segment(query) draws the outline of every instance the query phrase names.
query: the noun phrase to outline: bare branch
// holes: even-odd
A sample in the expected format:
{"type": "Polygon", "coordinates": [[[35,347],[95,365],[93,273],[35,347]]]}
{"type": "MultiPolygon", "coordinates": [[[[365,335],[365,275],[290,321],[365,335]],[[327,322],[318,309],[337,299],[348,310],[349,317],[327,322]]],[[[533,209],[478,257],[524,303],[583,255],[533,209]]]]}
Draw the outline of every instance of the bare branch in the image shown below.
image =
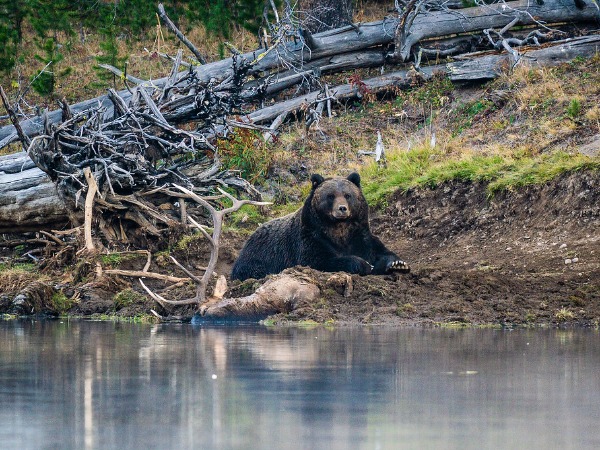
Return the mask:
{"type": "Polygon", "coordinates": [[[181,32],[170,19],[167,14],[161,2],[158,6],[159,15],[162,20],[165,24],[182,42],[194,55],[201,64],[206,64],[207,62],[203,56],[198,50],[181,32]]]}
{"type": "Polygon", "coordinates": [[[98,191],[98,187],[94,177],[89,167],[85,167],[83,171],[88,184],[88,189],[85,202],[85,219],[84,230],[86,249],[87,251],[92,252],[96,249],[92,238],[92,229],[93,209],[94,199],[98,191]]]}

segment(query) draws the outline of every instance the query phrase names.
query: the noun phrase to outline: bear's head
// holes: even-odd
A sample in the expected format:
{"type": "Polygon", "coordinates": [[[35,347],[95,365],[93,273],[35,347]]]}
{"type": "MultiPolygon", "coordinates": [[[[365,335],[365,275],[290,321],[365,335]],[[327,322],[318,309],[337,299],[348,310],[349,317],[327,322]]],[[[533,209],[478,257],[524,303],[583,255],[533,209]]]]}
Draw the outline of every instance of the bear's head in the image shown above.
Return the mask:
{"type": "Polygon", "coordinates": [[[368,209],[367,204],[360,187],[360,177],[358,173],[352,173],[346,178],[330,178],[326,179],[318,174],[313,174],[311,178],[312,186],[312,190],[308,200],[310,201],[310,208],[318,217],[321,221],[330,222],[353,221],[361,222],[368,219],[368,209]]]}

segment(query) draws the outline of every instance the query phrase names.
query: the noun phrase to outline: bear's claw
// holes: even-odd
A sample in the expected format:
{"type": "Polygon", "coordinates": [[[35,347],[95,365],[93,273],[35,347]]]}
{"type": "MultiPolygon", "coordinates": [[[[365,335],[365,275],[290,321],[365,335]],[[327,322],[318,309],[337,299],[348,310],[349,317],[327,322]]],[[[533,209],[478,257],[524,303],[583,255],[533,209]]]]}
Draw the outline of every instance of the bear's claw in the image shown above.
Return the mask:
{"type": "Polygon", "coordinates": [[[410,272],[410,268],[408,264],[405,262],[401,260],[395,260],[388,264],[387,271],[390,272],[394,271],[401,272],[410,272]]]}

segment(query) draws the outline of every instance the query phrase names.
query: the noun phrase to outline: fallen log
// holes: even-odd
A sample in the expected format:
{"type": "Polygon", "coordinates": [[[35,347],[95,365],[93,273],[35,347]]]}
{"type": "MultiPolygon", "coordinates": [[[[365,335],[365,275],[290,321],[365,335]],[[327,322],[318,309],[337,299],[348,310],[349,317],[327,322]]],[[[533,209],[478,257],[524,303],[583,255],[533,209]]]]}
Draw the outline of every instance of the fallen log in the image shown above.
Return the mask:
{"type": "MultiPolygon", "coordinates": [[[[507,63],[511,62],[512,55],[506,53],[485,55],[476,55],[469,59],[449,63],[423,67],[420,72],[426,79],[436,72],[444,73],[454,82],[471,82],[491,80],[499,76],[505,68],[507,63]]],[[[531,47],[523,51],[522,59],[533,66],[545,66],[554,65],[569,61],[578,56],[583,57],[592,57],[600,47],[600,35],[589,36],[561,41],[556,45],[549,45],[543,48],[531,47]]],[[[255,111],[247,115],[247,121],[254,123],[268,123],[283,113],[288,113],[296,111],[304,105],[318,102],[324,95],[320,92],[313,92],[255,111]]],[[[406,89],[412,85],[414,71],[396,71],[366,80],[363,80],[367,89],[375,93],[383,90],[406,89]]],[[[356,87],[350,84],[330,88],[337,100],[346,100],[356,97],[358,93],[356,87]]]]}
{"type": "MultiPolygon", "coordinates": [[[[519,26],[543,22],[547,27],[557,22],[581,21],[593,21],[598,19],[598,9],[588,3],[581,9],[576,7],[574,2],[561,0],[547,0],[541,4],[533,4],[527,0],[501,4],[461,9],[460,12],[436,11],[417,17],[414,22],[400,52],[403,58],[407,58],[412,47],[421,40],[458,34],[466,34],[495,27],[502,27],[508,24],[515,18],[515,14],[519,15],[519,26]]],[[[313,35],[307,40],[287,42],[281,50],[271,52],[261,49],[241,55],[244,59],[258,61],[253,65],[251,73],[260,78],[264,78],[261,74],[268,76],[281,70],[287,71],[290,66],[302,71],[302,66],[313,60],[362,50],[373,47],[382,47],[392,43],[398,19],[387,19],[380,21],[350,26],[313,35]]],[[[194,68],[195,78],[206,84],[211,79],[219,81],[226,79],[233,74],[232,59],[226,59],[194,68]]],[[[106,95],[72,105],[72,112],[76,113],[94,108],[101,104],[105,107],[107,118],[113,114],[113,104],[106,95]]],[[[25,135],[32,137],[42,132],[43,124],[40,116],[20,122],[25,135]]],[[[0,128],[0,149],[18,139],[14,127],[11,125],[0,128]]],[[[58,123],[61,119],[61,109],[47,113],[47,123],[58,123]]],[[[151,81],[151,85],[160,87],[170,80],[170,76],[151,81]]],[[[132,95],[126,89],[117,94],[127,102],[132,95]]],[[[188,70],[177,73],[177,80],[180,80],[188,74],[188,70]]]]}
{"type": "Polygon", "coordinates": [[[411,25],[400,47],[394,50],[394,54],[404,61],[409,58],[411,50],[417,43],[427,39],[437,38],[454,34],[465,34],[495,28],[503,28],[516,19],[519,26],[533,25],[543,23],[546,28],[556,23],[575,21],[595,21],[599,19],[598,9],[588,0],[589,4],[584,3],[585,6],[580,9],[575,6],[575,2],[560,0],[548,0],[543,2],[501,2],[482,6],[475,8],[466,8],[454,13],[446,11],[433,11],[426,14],[419,14],[411,25]]]}
{"type": "MultiPolygon", "coordinates": [[[[64,204],[55,187],[46,174],[36,167],[24,152],[0,157],[0,232],[20,232],[54,228],[67,222],[67,213],[64,204]]],[[[422,68],[422,74],[426,77],[431,76],[434,71],[445,72],[453,82],[490,80],[497,77],[511,60],[511,55],[507,53],[484,55],[471,55],[469,59],[422,68]]],[[[571,60],[577,56],[586,57],[594,56],[600,46],[600,34],[562,41],[557,45],[547,44],[544,48],[530,47],[522,50],[522,60],[536,66],[554,65],[571,60]]],[[[269,123],[285,113],[299,110],[303,105],[315,103],[324,98],[324,93],[314,92],[266,107],[248,114],[245,118],[247,122],[256,124],[269,123]]],[[[373,92],[410,87],[414,72],[398,71],[363,81],[367,88],[373,92]]],[[[355,86],[348,84],[329,88],[338,100],[347,100],[355,97],[359,94],[355,86]]]]}
{"type": "Polygon", "coordinates": [[[38,169],[24,151],[14,155],[0,156],[0,233],[20,233],[44,229],[59,228],[68,222],[67,210],[63,201],[59,195],[55,185],[45,173],[38,169]]]}

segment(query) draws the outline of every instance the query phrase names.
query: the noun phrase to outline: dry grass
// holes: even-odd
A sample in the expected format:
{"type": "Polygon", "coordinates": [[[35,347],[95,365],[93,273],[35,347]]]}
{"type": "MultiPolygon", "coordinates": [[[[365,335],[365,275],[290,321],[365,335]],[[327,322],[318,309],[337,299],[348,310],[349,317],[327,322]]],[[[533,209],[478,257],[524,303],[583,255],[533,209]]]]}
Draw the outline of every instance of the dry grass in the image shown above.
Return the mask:
{"type": "Polygon", "coordinates": [[[38,281],[48,281],[49,277],[38,272],[27,265],[23,266],[5,267],[0,264],[0,292],[7,294],[19,292],[32,283],[38,281]]]}
{"type": "MultiPolygon", "coordinates": [[[[269,148],[272,167],[294,168],[300,171],[342,175],[352,170],[362,170],[371,163],[372,157],[357,157],[359,150],[374,150],[378,131],[382,132],[386,149],[390,154],[415,149],[427,149],[435,135],[435,151],[429,157],[437,160],[478,156],[485,157],[530,158],[549,152],[575,152],[582,140],[600,132],[600,55],[593,58],[551,68],[534,69],[523,64],[505,73],[498,79],[480,88],[457,90],[441,79],[402,93],[390,101],[354,103],[342,107],[331,120],[326,118],[307,131],[301,121],[291,124],[269,148]],[[494,99],[497,92],[505,92],[505,101],[497,103],[494,99]]],[[[100,52],[100,37],[89,34],[82,43],[78,36],[57,36],[65,45],[65,58],[60,65],[74,68],[71,74],[59,80],[55,97],[66,97],[71,103],[99,95],[106,89],[97,86],[98,78],[92,69],[100,52]]],[[[167,74],[171,67],[170,62],[156,56],[156,52],[175,54],[181,44],[163,26],[133,42],[119,41],[119,53],[129,55],[128,73],[143,78],[158,78],[167,74]]],[[[28,40],[21,51],[23,59],[11,74],[0,81],[14,98],[18,86],[23,87],[40,64],[34,57],[37,51],[32,40],[28,40]]],[[[218,58],[219,42],[199,26],[185,32],[210,61],[218,58]]],[[[372,21],[382,18],[381,6],[366,1],[357,3],[356,21],[372,21]]],[[[287,179],[272,177],[268,182],[286,198],[297,198],[297,189],[287,179]]],[[[255,37],[242,30],[237,30],[231,40],[242,52],[255,48],[255,37]]],[[[36,97],[31,91],[26,98],[30,104],[55,109],[54,99],[36,97]]],[[[346,82],[347,73],[328,77],[330,84],[346,82]]],[[[366,70],[360,72],[365,79],[372,73],[366,70]]],[[[20,149],[14,146],[6,152],[20,149]]]]}
{"type": "MultiPolygon", "coordinates": [[[[93,68],[97,64],[96,57],[102,54],[100,46],[102,39],[100,35],[88,33],[84,36],[77,34],[70,36],[59,32],[55,38],[60,45],[64,59],[58,63],[57,72],[69,66],[72,70],[70,74],[57,80],[54,95],[50,97],[41,97],[30,89],[26,96],[27,104],[33,107],[56,109],[55,99],[64,97],[72,103],[95,97],[104,93],[106,89],[102,84],[93,68]]],[[[146,35],[127,40],[122,38],[117,41],[120,56],[128,56],[128,73],[140,78],[155,79],[168,75],[172,66],[171,62],[158,56],[158,52],[175,55],[180,47],[184,49],[184,60],[194,63],[191,52],[163,26],[150,31],[146,35]]],[[[0,83],[13,101],[19,92],[26,88],[32,76],[45,65],[34,57],[41,53],[33,39],[24,39],[19,49],[19,62],[11,72],[0,77],[0,83]]],[[[186,31],[186,35],[209,61],[219,60],[219,39],[208,34],[203,26],[198,25],[186,31]]],[[[238,49],[248,52],[256,47],[256,40],[253,35],[242,29],[237,29],[232,32],[232,40],[238,49]]],[[[25,25],[24,35],[34,37],[34,31],[25,25]]],[[[123,88],[122,83],[118,80],[118,90],[123,88]]],[[[0,107],[0,114],[4,114],[4,110],[0,107]]],[[[183,24],[182,29],[187,27],[183,24]]]]}

